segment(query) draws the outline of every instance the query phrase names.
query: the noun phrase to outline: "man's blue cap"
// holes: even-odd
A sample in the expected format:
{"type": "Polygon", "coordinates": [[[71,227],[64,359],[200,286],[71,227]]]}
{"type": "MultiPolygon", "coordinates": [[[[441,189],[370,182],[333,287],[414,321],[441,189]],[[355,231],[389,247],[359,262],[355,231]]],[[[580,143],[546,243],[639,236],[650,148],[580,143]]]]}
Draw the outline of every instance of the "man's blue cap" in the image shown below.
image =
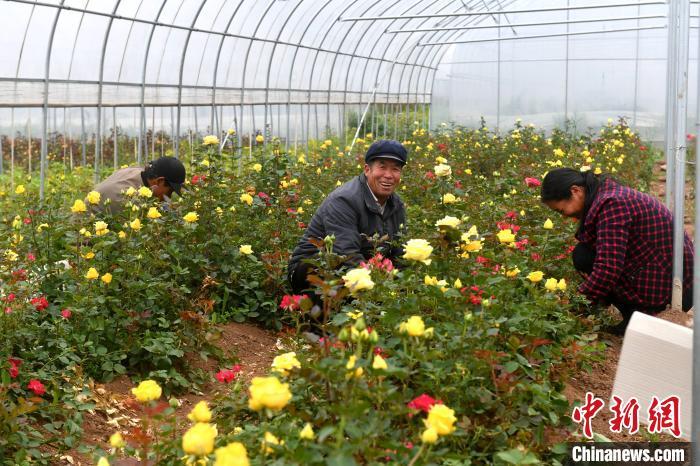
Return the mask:
{"type": "Polygon", "coordinates": [[[384,158],[398,161],[403,167],[407,162],[407,151],[402,144],[395,140],[377,140],[370,146],[365,155],[365,163],[368,163],[373,160],[379,158],[384,158]]]}

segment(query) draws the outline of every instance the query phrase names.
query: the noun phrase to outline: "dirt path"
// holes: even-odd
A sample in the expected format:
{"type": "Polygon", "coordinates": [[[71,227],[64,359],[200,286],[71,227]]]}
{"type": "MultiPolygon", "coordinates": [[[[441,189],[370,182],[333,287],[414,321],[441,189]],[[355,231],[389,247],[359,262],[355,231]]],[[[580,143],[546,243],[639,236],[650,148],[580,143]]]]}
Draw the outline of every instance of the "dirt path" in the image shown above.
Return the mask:
{"type": "MultiPolygon", "coordinates": [[[[123,431],[138,424],[137,414],[128,405],[127,401],[131,398],[131,389],[135,385],[125,376],[105,384],[96,384],[92,387],[93,397],[96,406],[94,410],[84,414],[82,445],[99,446],[105,449],[109,448],[108,437],[118,430],[123,431]]],[[[273,358],[279,351],[279,340],[277,335],[250,324],[228,323],[217,327],[221,335],[216,344],[229,355],[236,355],[242,370],[239,376],[247,382],[254,377],[267,374],[273,358]]],[[[212,382],[205,386],[200,394],[192,393],[177,397],[181,404],[176,413],[178,418],[185,419],[195,404],[202,400],[210,400],[223,386],[213,378],[214,374],[220,369],[213,360],[203,361],[192,361],[199,367],[212,374],[212,382]]],[[[52,464],[61,465],[88,466],[93,464],[92,456],[81,454],[76,451],[71,451],[58,459],[52,464]]],[[[131,463],[125,462],[123,466],[131,463]]]]}

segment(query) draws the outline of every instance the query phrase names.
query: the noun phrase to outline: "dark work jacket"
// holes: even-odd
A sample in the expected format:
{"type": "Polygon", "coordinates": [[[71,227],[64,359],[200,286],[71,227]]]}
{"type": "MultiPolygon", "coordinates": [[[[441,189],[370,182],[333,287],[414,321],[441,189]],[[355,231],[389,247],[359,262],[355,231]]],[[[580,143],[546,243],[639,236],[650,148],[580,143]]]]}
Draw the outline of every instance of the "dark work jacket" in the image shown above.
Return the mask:
{"type": "MultiPolygon", "coordinates": [[[[339,255],[347,256],[349,265],[358,265],[361,261],[371,258],[374,248],[368,239],[376,234],[380,237],[388,235],[391,241],[396,239],[404,227],[406,219],[404,206],[399,196],[394,192],[386,202],[382,215],[369,187],[365,175],[361,174],[334,190],[324,201],[313,216],[309,225],[293,252],[288,265],[289,277],[301,260],[312,257],[318,253],[318,248],[310,242],[308,238],[316,238],[322,240],[329,235],[335,235],[333,252],[339,255]]],[[[401,249],[384,247],[383,256],[393,259],[401,253],[401,249]]]]}

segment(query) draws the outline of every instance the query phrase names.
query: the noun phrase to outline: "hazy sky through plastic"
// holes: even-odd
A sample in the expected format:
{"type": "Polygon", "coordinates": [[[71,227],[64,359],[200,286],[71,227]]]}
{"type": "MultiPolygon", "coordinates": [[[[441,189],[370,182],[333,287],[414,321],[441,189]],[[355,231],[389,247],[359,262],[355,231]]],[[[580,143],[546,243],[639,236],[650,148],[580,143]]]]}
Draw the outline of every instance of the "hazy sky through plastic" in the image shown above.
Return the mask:
{"type": "MultiPolygon", "coordinates": [[[[433,125],[445,120],[475,126],[483,115],[490,126],[510,127],[516,117],[549,128],[562,125],[565,118],[573,119],[581,130],[602,123],[609,117],[625,116],[650,137],[659,138],[663,133],[667,42],[665,29],[512,40],[517,37],[666,26],[666,18],[643,18],[667,15],[667,4],[594,9],[575,9],[580,6],[631,2],[596,0],[503,0],[491,4],[508,11],[572,6],[570,11],[534,12],[473,17],[383,21],[367,26],[357,23],[345,37],[334,29],[349,23],[331,23],[341,16],[379,16],[409,9],[411,14],[440,11],[467,11],[460,6],[480,7],[478,1],[425,0],[409,2],[361,0],[334,4],[325,0],[167,0],[65,0],[66,6],[145,20],[141,23],[115,18],[106,45],[101,79],[107,83],[131,83],[135,86],[104,86],[103,103],[140,101],[140,82],[162,85],[147,90],[149,102],[175,102],[182,64],[182,84],[196,88],[182,90],[182,101],[202,102],[202,121],[209,121],[206,107],[213,83],[222,88],[245,88],[249,99],[285,98],[290,89],[317,89],[362,91],[354,111],[360,112],[374,87],[376,74],[382,89],[394,91],[408,87],[433,89],[433,125]],[[414,73],[402,80],[378,67],[377,62],[294,47],[298,43],[374,57],[416,59],[421,46],[409,55],[401,46],[448,36],[453,40],[496,40],[500,33],[501,41],[473,42],[432,50],[443,58],[434,83],[425,83],[427,74],[414,73]],[[470,24],[481,28],[446,34],[389,34],[385,30],[470,24]],[[148,24],[154,22],[237,34],[222,41],[222,36],[184,30],[148,24]],[[532,23],[567,22],[571,24],[527,26],[532,23]],[[269,38],[268,42],[246,40],[251,36],[269,38]],[[616,21],[583,22],[583,20],[616,18],[616,21]],[[483,27],[500,23],[509,27],[487,29],[483,27]]],[[[0,3],[0,94],[0,102],[41,103],[48,42],[57,8],[8,1],[0,3]],[[15,77],[39,80],[19,87],[7,83],[15,77]]],[[[66,10],[59,15],[48,74],[52,80],[76,80],[91,84],[51,85],[50,98],[88,105],[96,100],[103,44],[110,17],[66,10]]],[[[692,5],[689,78],[689,125],[695,121],[698,4],[692,5]]],[[[31,117],[37,131],[40,109],[17,108],[14,113],[19,128],[31,117]]],[[[149,112],[149,120],[160,126],[171,126],[172,120],[170,107],[149,112]]],[[[136,125],[136,108],[118,108],[117,119],[124,128],[136,125]]],[[[0,108],[0,130],[6,134],[11,111],[0,108]]],[[[194,109],[183,110],[184,128],[194,125],[194,109]]],[[[69,123],[75,127],[80,110],[76,107],[65,111],[69,123]]],[[[86,109],[90,125],[94,123],[95,108],[86,109]]],[[[233,106],[241,93],[226,94],[233,106]]],[[[60,4],[60,0],[47,0],[43,3],[60,4]]],[[[323,92],[313,98],[324,99],[323,92]]]]}

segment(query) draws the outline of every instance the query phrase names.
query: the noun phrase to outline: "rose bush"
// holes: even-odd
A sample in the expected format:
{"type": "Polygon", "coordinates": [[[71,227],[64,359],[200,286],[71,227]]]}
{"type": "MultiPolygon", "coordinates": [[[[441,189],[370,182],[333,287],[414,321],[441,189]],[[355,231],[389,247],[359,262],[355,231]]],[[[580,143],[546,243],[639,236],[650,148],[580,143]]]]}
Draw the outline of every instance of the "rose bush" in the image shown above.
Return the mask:
{"type": "MultiPolygon", "coordinates": [[[[600,347],[595,336],[601,322],[574,289],[578,280],[568,261],[575,223],[551,215],[539,202],[538,183],[549,168],[563,165],[608,172],[641,188],[649,180],[653,154],[623,122],[607,124],[596,136],[553,131],[549,137],[535,127],[517,125],[501,136],[487,130],[443,127],[432,133],[416,128],[404,143],[411,152],[399,193],[408,205],[408,235],[397,242],[405,251],[396,265],[379,255],[355,269],[338,269],[330,237],[319,243],[317,295],[322,302],[321,345],[310,346],[290,337],[267,377],[257,377],[249,387],[236,377],[236,370],[221,369],[215,378],[227,384],[208,406],[192,414],[193,425],[183,435],[129,437],[124,447],[96,453],[106,458],[135,455],[174,463],[187,454],[196,459],[313,464],[399,463],[440,461],[446,464],[500,464],[516,457],[555,465],[563,456],[552,439],[564,439],[571,429],[570,407],[562,392],[569,373],[585,365],[600,347]]],[[[192,180],[183,197],[161,205],[144,190],[133,190],[124,209],[112,215],[94,215],[89,208],[90,171],[79,169],[48,179],[48,200],[38,203],[36,181],[16,171],[15,190],[2,188],[0,251],[5,259],[0,270],[1,333],[0,360],[2,428],[12,432],[28,428],[22,417],[51,417],[54,429],[68,432],[58,450],[69,448],[79,432],[80,413],[91,406],[75,402],[75,387],[85,391],[90,377],[103,380],[122,373],[149,380],[169,394],[214,377],[187,370],[186,354],[215,355],[216,322],[254,320],[273,329],[302,322],[315,312],[311,298],[285,295],[286,259],[313,213],[333,186],[355,175],[372,136],[366,135],[349,155],[337,141],[311,142],[309,153],[283,152],[277,139],[255,146],[250,154],[221,153],[215,143],[197,148],[188,162],[192,180]]],[[[37,454],[15,437],[0,436],[0,449],[21,458],[37,454]]],[[[170,409],[143,412],[150,425],[175,423],[170,409]]],[[[133,393],[143,402],[158,405],[161,394],[151,383],[133,393]]],[[[52,436],[36,431],[37,444],[52,436]]]]}

